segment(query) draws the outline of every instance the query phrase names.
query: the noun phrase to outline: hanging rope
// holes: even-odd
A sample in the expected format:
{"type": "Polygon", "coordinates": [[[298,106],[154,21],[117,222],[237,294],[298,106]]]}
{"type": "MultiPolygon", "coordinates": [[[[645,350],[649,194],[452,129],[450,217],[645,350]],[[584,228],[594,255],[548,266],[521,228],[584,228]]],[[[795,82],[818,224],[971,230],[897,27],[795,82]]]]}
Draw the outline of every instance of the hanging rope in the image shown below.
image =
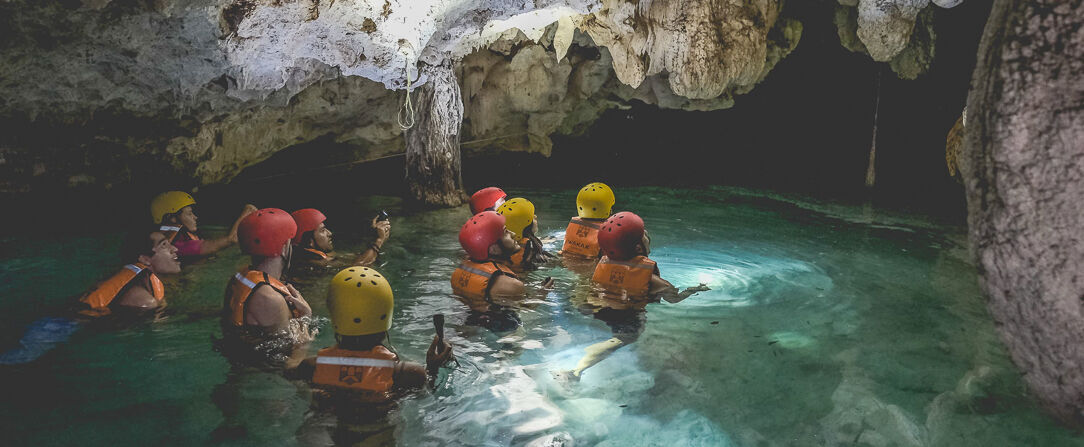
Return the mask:
{"type": "Polygon", "coordinates": [[[397,115],[398,124],[403,131],[407,130],[413,127],[415,123],[415,112],[410,97],[413,82],[410,71],[412,58],[411,55],[415,52],[413,47],[407,40],[400,40],[401,47],[404,45],[410,49],[410,55],[404,52],[405,58],[406,93],[404,102],[397,115]]]}

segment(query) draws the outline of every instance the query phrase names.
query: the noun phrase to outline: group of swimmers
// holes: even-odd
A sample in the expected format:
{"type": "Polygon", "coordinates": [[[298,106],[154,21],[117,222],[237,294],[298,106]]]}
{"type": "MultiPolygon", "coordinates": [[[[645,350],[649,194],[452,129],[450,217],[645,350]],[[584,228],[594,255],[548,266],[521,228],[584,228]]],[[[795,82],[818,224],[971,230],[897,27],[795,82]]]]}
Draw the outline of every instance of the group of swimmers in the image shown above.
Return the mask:
{"type": "MultiPolygon", "coordinates": [[[[163,307],[166,289],[159,276],[181,272],[181,259],[212,254],[236,243],[252,261],[228,280],[220,318],[224,337],[250,346],[272,337],[288,336],[297,354],[284,364],[288,377],[310,380],[322,393],[370,402],[386,402],[405,390],[423,388],[434,381],[439,369],[454,358],[451,347],[439,329],[427,352],[425,365],[403,361],[387,342],[395,300],[389,280],[372,267],[392,228],[385,212],[373,218],[370,224],[375,236],[363,252],[347,260],[337,259],[324,213],[310,208],[290,212],[246,205],[224,238],[200,239],[193,197],[186,192],[172,191],[155,196],[150,206],[154,227],[129,233],[120,249],[127,265],[83,295],[79,301],[81,318],[96,318],[120,312],[143,312],[163,307]],[[313,338],[312,308],[299,291],[284,280],[292,264],[341,270],[331,278],[327,304],[337,344],[320,350],[315,357],[304,358],[305,348],[313,338]]],[[[580,190],[576,198],[577,215],[569,222],[563,246],[557,256],[545,251],[533,204],[525,198],[509,198],[499,187],[478,190],[470,199],[471,216],[459,231],[459,241],[467,256],[451,276],[452,292],[471,309],[466,324],[487,327],[496,332],[514,329],[521,324],[513,309],[528,294],[524,273],[560,259],[575,272],[590,273],[590,302],[597,304],[592,314],[613,328],[613,338],[585,348],[585,355],[573,369],[554,374],[565,381],[577,381],[584,371],[624,345],[635,341],[642,329],[645,305],[661,298],[673,304],[707,288],[703,284],[680,291],[660,277],[656,263],[650,259],[650,240],[642,219],[632,212],[611,213],[615,200],[612,190],[603,183],[591,183],[580,190]]],[[[543,291],[552,289],[555,282],[549,277],[536,287],[543,291]]]]}
{"type": "MultiPolygon", "coordinates": [[[[663,299],[674,304],[698,292],[709,290],[704,284],[679,290],[660,276],[656,263],[650,259],[650,238],[641,218],[632,212],[611,213],[616,200],[612,188],[596,181],[581,188],[576,198],[577,216],[570,219],[559,255],[570,270],[590,277],[590,289],[584,294],[594,316],[611,327],[613,338],[584,348],[586,353],[572,370],[555,372],[553,376],[567,383],[578,381],[583,372],[625,345],[634,342],[642,331],[646,304],[663,299]]],[[[508,198],[500,188],[490,187],[475,192],[470,201],[472,216],[461,228],[458,239],[468,256],[451,276],[452,291],[472,310],[466,323],[484,325],[496,331],[513,329],[520,323],[512,309],[528,292],[522,278],[525,271],[535,269],[556,259],[543,249],[543,243],[538,236],[538,224],[533,203],[524,198],[508,198]]],[[[537,287],[543,291],[554,286],[553,278],[547,278],[537,287]]]]}

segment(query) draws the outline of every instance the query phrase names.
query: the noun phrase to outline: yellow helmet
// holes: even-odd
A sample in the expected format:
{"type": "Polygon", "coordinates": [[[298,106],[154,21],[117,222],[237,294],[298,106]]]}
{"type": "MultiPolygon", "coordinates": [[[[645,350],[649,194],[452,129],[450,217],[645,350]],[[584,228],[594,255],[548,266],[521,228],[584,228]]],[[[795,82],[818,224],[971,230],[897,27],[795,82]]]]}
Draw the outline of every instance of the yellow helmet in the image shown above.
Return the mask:
{"type": "Polygon", "coordinates": [[[194,199],[190,194],[180,191],[170,191],[159,194],[151,200],[150,210],[154,224],[162,224],[165,216],[179,211],[185,207],[196,203],[194,199]]]}
{"type": "Polygon", "coordinates": [[[355,336],[374,334],[390,330],[394,303],[393,292],[387,280],[377,271],[368,267],[355,266],[344,269],[334,276],[331,282],[327,303],[335,332],[340,335],[355,336]]]}
{"type": "Polygon", "coordinates": [[[604,219],[610,217],[611,209],[615,202],[615,197],[612,190],[606,185],[599,182],[595,182],[584,186],[579,192],[577,196],[577,209],[579,217],[584,218],[604,219]]]}
{"type": "Polygon", "coordinates": [[[531,202],[523,198],[514,198],[503,203],[495,212],[505,217],[505,228],[512,232],[517,239],[523,239],[525,229],[533,223],[535,218],[535,207],[531,202]]]}

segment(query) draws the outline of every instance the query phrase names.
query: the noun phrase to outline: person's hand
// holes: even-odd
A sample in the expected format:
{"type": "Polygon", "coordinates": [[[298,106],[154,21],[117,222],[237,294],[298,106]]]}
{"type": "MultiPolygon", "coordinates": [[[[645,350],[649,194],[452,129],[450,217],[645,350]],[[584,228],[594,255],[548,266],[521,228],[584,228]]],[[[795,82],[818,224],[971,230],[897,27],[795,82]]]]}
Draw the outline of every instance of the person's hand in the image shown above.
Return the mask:
{"type": "Polygon", "coordinates": [[[710,288],[705,285],[707,284],[702,283],[697,286],[686,288],[686,292],[690,294],[700,292],[712,290],[710,288]]]}
{"type": "Polygon", "coordinates": [[[554,288],[555,284],[555,280],[551,277],[546,277],[539,286],[544,290],[551,290],[554,288]]]}
{"type": "Polygon", "coordinates": [[[375,231],[378,245],[382,245],[384,241],[386,241],[390,235],[390,230],[391,226],[389,220],[378,221],[378,217],[374,217],[371,226],[375,231]]]}
{"type": "Polygon", "coordinates": [[[258,208],[251,204],[246,204],[243,209],[241,213],[239,218],[243,219],[245,217],[259,210],[258,209],[258,208]]]}
{"type": "Polygon", "coordinates": [[[427,351],[426,360],[427,371],[432,375],[436,375],[437,370],[448,362],[453,360],[452,346],[441,338],[434,336],[433,340],[427,351]]]}
{"type": "Polygon", "coordinates": [[[289,284],[287,284],[287,288],[291,295],[285,298],[288,303],[292,304],[294,308],[298,311],[299,317],[306,317],[312,315],[312,309],[296,288],[289,284]]]}

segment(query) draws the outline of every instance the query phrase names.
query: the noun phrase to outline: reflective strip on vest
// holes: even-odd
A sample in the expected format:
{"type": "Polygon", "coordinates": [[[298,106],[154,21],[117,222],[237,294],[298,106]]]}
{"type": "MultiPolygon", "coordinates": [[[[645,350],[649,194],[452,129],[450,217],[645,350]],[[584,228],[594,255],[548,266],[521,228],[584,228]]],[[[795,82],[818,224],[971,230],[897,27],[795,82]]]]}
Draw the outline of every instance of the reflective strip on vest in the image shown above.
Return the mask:
{"type": "Polygon", "coordinates": [[[394,368],[396,364],[394,360],[390,360],[367,358],[343,357],[317,357],[316,362],[318,364],[323,364],[349,366],[358,366],[378,368],[394,368]]]}
{"type": "Polygon", "coordinates": [[[488,272],[471,266],[465,265],[461,265],[459,268],[471,273],[478,275],[487,277],[491,277],[493,272],[488,272]]]}
{"type": "MultiPolygon", "coordinates": [[[[245,305],[255,288],[261,284],[266,284],[282,295],[284,300],[291,294],[286,286],[276,279],[268,277],[263,271],[250,270],[243,274],[237,271],[227,288],[227,294],[224,306],[229,308],[230,319],[234,326],[241,327],[245,325],[244,313],[245,305]],[[259,282],[254,281],[247,276],[251,274],[258,277],[259,282]],[[235,280],[243,289],[235,287],[235,280]]],[[[294,318],[299,316],[298,310],[290,306],[294,318]]],[[[286,301],[289,307],[290,302],[286,301]]]]}
{"type": "Polygon", "coordinates": [[[482,264],[467,260],[462,263],[453,273],[450,279],[454,295],[473,300],[490,300],[489,292],[490,284],[495,275],[499,271],[515,278],[515,272],[508,267],[490,262],[482,264]]]}
{"type": "MultiPolygon", "coordinates": [[[[101,316],[109,313],[108,307],[132,281],[139,277],[140,273],[146,269],[146,265],[138,264],[128,264],[111,277],[100,283],[80,298],[81,302],[91,309],[83,310],[79,313],[90,316],[101,316]]],[[[150,272],[149,277],[152,295],[157,301],[162,301],[164,297],[164,287],[159,278],[150,272]]]]}
{"type": "Polygon", "coordinates": [[[257,284],[244,276],[239,272],[234,275],[235,279],[236,279],[248,288],[251,289],[255,288],[257,284]]]}

